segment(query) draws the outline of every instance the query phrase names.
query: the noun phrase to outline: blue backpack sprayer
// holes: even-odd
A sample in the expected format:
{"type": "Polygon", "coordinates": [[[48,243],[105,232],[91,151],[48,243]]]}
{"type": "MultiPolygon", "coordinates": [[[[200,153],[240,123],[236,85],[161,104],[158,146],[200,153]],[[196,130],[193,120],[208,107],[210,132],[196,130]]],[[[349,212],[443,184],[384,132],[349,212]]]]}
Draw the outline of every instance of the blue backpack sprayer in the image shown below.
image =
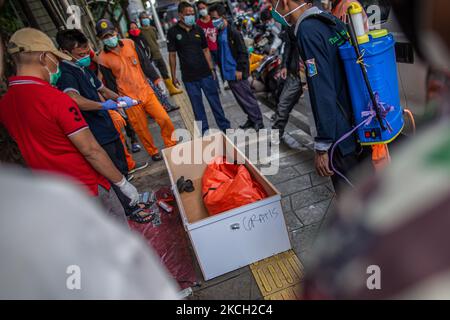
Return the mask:
{"type": "MultiPolygon", "coordinates": [[[[352,105],[355,124],[354,129],[339,140],[334,146],[331,154],[333,154],[336,146],[356,132],[361,146],[370,146],[380,144],[389,144],[399,136],[404,127],[403,110],[400,103],[399,87],[395,51],[395,41],[392,34],[385,30],[377,30],[366,33],[363,20],[363,9],[359,3],[353,2],[350,6],[348,12],[350,17],[349,30],[351,42],[348,41],[339,48],[346,72],[352,105]]],[[[342,177],[351,185],[347,178],[333,168],[336,173],[342,177]]]]}

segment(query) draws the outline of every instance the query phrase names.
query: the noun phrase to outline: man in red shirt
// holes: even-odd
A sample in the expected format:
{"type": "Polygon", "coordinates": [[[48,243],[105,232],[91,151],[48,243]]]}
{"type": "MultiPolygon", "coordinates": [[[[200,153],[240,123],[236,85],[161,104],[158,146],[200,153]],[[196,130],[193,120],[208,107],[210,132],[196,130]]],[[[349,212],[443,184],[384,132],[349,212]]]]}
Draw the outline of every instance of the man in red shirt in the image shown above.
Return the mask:
{"type": "Polygon", "coordinates": [[[138,192],[117,169],[101,146],[97,143],[74,100],[65,94],[52,87],[57,81],[60,75],[59,66],[59,59],[70,60],[70,57],[57,50],[50,38],[38,30],[29,28],[25,28],[18,31],[12,36],[8,46],[8,51],[12,56],[17,68],[17,76],[9,78],[9,89],[0,102],[0,121],[17,143],[27,165],[32,169],[59,173],[67,177],[71,177],[76,182],[85,187],[91,195],[99,198],[109,214],[125,222],[125,214],[123,209],[108,180],[116,184],[125,195],[131,199],[131,205],[136,204],[139,198],[138,192]]]}
{"type": "Polygon", "coordinates": [[[196,22],[197,25],[202,28],[205,34],[210,52],[215,64],[217,65],[219,64],[218,55],[218,42],[217,44],[218,30],[214,26],[211,18],[208,12],[208,4],[204,1],[200,0],[197,4],[197,6],[200,18],[196,22]]]}

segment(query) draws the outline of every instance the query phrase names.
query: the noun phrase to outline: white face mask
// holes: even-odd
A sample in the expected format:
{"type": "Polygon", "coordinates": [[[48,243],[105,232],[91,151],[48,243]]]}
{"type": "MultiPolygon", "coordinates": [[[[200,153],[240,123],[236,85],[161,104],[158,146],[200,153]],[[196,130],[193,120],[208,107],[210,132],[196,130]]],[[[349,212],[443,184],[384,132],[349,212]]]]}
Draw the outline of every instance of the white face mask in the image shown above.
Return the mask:
{"type": "Polygon", "coordinates": [[[287,27],[288,25],[290,28],[291,24],[287,22],[286,18],[303,7],[307,5],[307,3],[304,3],[284,15],[281,15],[277,10],[280,0],[278,0],[275,6],[272,10],[272,16],[274,19],[276,21],[282,25],[287,27]]]}
{"type": "Polygon", "coordinates": [[[203,9],[199,10],[199,15],[202,17],[204,17],[208,15],[208,10],[206,9],[203,9]]]}

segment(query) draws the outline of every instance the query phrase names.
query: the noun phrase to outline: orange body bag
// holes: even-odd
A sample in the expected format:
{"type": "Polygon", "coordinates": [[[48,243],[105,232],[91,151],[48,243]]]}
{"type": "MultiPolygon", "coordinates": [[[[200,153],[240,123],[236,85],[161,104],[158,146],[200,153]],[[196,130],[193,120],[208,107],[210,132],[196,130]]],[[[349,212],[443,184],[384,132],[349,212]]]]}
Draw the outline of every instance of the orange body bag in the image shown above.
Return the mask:
{"type": "Polygon", "coordinates": [[[215,159],[212,163],[208,165],[202,179],[202,193],[205,206],[210,215],[214,215],[236,208],[256,202],[267,197],[266,193],[261,185],[251,177],[250,173],[244,165],[239,165],[226,163],[226,157],[220,157],[215,159]]]}

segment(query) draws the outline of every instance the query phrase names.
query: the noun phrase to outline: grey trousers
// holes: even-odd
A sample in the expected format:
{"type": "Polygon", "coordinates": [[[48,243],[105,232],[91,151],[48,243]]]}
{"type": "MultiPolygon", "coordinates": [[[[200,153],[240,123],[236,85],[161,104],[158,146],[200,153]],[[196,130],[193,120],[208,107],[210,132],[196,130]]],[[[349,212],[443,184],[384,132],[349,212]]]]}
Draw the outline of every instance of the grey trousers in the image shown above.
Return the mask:
{"type": "Polygon", "coordinates": [[[272,128],[280,130],[280,137],[282,137],[285,129],[288,123],[289,117],[294,107],[299,101],[303,93],[303,89],[300,77],[289,74],[284,85],[282,92],[280,96],[278,106],[277,105],[276,117],[272,128]]]}
{"type": "Polygon", "coordinates": [[[237,102],[241,108],[246,114],[248,118],[253,124],[259,125],[263,125],[263,117],[257,100],[251,88],[250,82],[246,79],[245,80],[235,81],[228,81],[229,86],[237,102]]]}
{"type": "Polygon", "coordinates": [[[103,208],[109,216],[118,222],[128,227],[128,222],[123,207],[116,194],[111,187],[109,191],[102,187],[103,186],[98,186],[98,198],[100,201],[103,208]]]}
{"type": "Polygon", "coordinates": [[[164,62],[163,58],[159,58],[161,59],[154,59],[153,61],[156,66],[158,69],[160,73],[162,78],[164,79],[168,79],[170,78],[165,61],[164,62]]]}

